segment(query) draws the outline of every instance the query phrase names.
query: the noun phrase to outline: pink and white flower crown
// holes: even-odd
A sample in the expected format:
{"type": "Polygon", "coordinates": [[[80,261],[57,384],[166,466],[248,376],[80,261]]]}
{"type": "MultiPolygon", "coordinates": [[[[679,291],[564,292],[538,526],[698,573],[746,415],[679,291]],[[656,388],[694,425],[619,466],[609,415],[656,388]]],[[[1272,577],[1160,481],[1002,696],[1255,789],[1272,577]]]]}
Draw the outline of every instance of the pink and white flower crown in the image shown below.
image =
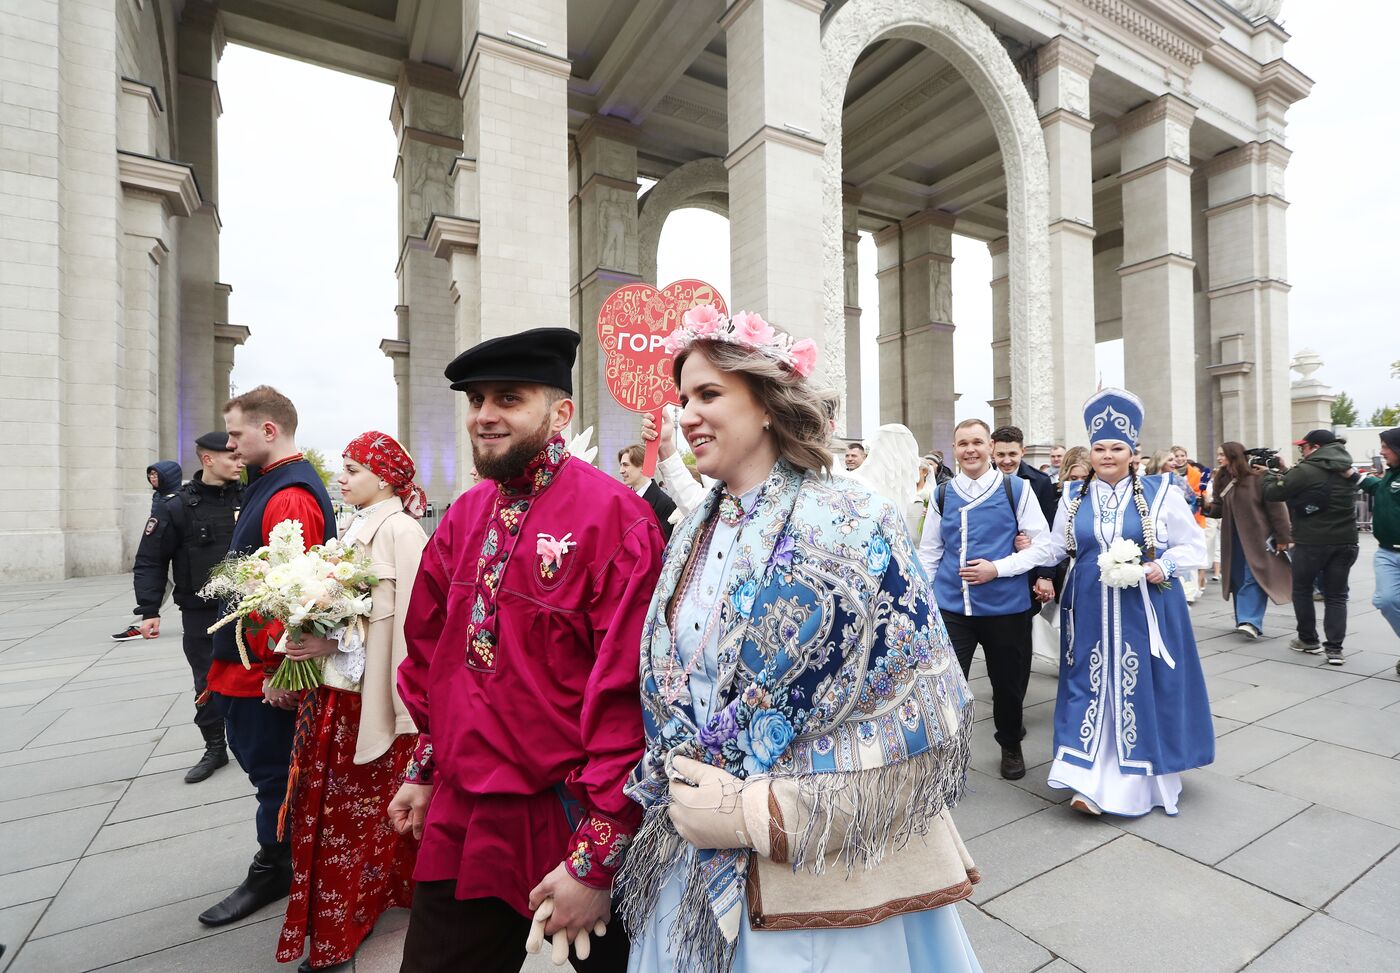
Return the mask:
{"type": "Polygon", "coordinates": [[[761,353],[785,365],[802,378],[809,377],[815,369],[818,357],[818,346],[810,339],[794,340],[791,335],[777,330],[756,313],[741,311],[727,318],[712,303],[691,307],[683,316],[681,326],[666,336],[664,350],[673,356],[699,340],[716,341],[732,344],[761,353]]]}

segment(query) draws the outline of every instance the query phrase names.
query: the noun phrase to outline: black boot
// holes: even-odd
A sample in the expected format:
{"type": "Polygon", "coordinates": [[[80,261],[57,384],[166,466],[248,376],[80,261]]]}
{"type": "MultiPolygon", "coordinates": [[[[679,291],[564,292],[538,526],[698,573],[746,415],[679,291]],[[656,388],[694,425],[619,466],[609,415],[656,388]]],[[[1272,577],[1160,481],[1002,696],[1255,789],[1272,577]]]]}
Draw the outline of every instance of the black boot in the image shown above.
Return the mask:
{"type": "Polygon", "coordinates": [[[201,758],[186,774],[184,778],[185,783],[196,783],[206,780],[218,769],[229,763],[223,725],[221,723],[214,726],[200,727],[205,739],[205,752],[201,758]]]}
{"type": "Polygon", "coordinates": [[[264,906],[288,896],[292,877],[291,853],[289,844],[262,845],[250,866],[247,876],[242,884],[217,904],[199,915],[199,921],[208,926],[219,926],[238,921],[255,912],[264,906]]]}
{"type": "Polygon", "coordinates": [[[1008,780],[1019,780],[1025,776],[1026,770],[1020,744],[1018,743],[1012,747],[1002,746],[1002,757],[1000,767],[1001,776],[1008,780]]]}

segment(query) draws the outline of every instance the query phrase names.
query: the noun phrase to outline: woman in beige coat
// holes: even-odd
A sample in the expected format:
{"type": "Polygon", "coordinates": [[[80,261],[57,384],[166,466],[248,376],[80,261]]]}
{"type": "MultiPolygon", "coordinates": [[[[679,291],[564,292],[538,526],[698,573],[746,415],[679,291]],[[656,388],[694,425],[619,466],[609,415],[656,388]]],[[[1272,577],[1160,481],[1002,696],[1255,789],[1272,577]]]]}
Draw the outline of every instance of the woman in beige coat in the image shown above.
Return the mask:
{"type": "Polygon", "coordinates": [[[1253,641],[1261,637],[1264,614],[1268,600],[1280,605],[1291,603],[1292,577],[1287,552],[1291,545],[1291,525],[1286,505],[1281,502],[1266,502],[1261,495],[1261,471],[1250,466],[1244,445],[1237,442],[1225,442],[1221,448],[1226,461],[1214,480],[1214,498],[1210,514],[1220,518],[1222,577],[1227,581],[1222,586],[1222,596],[1234,598],[1236,630],[1253,641]]]}
{"type": "Polygon", "coordinates": [[[362,639],[352,633],[330,638],[307,637],[287,650],[288,658],[324,658],[323,685],[306,696],[299,711],[285,819],[291,825],[293,884],[277,953],[280,963],[299,958],[309,937],[310,951],[299,972],[345,966],[384,910],[411,905],[417,842],[409,835],[396,834],[384,813],[416,744],[416,730],[395,689],[395,672],[406,654],[404,619],[426,537],[417,521],[425,507],[423,493],[413,481],[413,460],[391,436],[369,431],[348,445],[339,482],[343,498],[357,509],[341,540],[366,552],[376,578],[368,626],[362,639]]]}

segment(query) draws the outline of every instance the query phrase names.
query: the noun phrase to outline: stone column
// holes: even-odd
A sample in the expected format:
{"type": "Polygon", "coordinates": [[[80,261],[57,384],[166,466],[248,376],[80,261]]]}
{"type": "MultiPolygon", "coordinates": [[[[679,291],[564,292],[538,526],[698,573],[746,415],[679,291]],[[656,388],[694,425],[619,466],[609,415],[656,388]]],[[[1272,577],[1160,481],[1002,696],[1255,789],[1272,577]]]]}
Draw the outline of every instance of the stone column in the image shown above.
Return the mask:
{"type": "Polygon", "coordinates": [[[845,354],[844,423],[848,438],[861,438],[863,434],[861,351],[861,313],[859,289],[858,247],[859,243],[858,216],[859,191],[846,185],[843,189],[842,220],[843,224],[844,262],[843,284],[845,320],[845,354]]]}
{"type": "Polygon", "coordinates": [[[951,248],[953,216],[934,210],[925,210],[901,222],[903,257],[903,365],[905,396],[905,424],[913,431],[922,451],[934,448],[946,450],[951,446],[955,403],[951,275],[953,259],[951,248]]]}
{"type": "Polygon", "coordinates": [[[119,432],[116,463],[119,477],[120,505],[118,524],[124,564],[130,564],[150,507],[150,489],[144,481],[144,471],[161,453],[160,416],[164,408],[174,412],[173,403],[162,401],[161,376],[162,304],[166,297],[162,279],[169,274],[170,255],[174,242],[174,217],[187,217],[201,204],[190,167],[150,157],[148,140],[121,140],[132,148],[117,152],[118,173],[122,188],[123,270],[123,304],[122,337],[117,378],[118,409],[112,417],[119,432]]]}
{"type": "Polygon", "coordinates": [[[618,287],[639,281],[637,178],[637,128],[621,120],[595,115],[586,119],[575,137],[577,192],[570,201],[570,211],[578,246],[570,248],[578,264],[574,267],[578,320],[582,341],[579,354],[578,418],[574,432],[593,426],[595,433],[593,441],[599,445],[598,465],[607,470],[620,449],[639,440],[639,416],[619,406],[607,390],[604,376],[605,360],[597,342],[596,322],[603,303],[618,287]]]}
{"type": "Polygon", "coordinates": [[[1080,406],[1095,390],[1094,349],[1095,337],[1093,253],[1093,216],[1089,82],[1097,55],[1061,36],[1054,38],[1037,52],[1038,108],[1048,154],[1050,178],[1049,217],[1052,335],[1052,369],[1055,410],[1053,428],[1055,441],[1064,442],[1078,426],[1080,406]]]}
{"type": "MultiPolygon", "coordinates": [[[[542,326],[567,326],[570,321],[569,282],[567,81],[568,77],[566,0],[463,0],[463,46],[467,58],[458,91],[463,100],[463,156],[452,167],[456,216],[432,219],[427,242],[438,256],[451,259],[450,278],[456,309],[456,345],[462,349],[487,338],[542,326]]],[[[457,489],[469,482],[470,450],[463,423],[464,398],[457,397],[457,489]]]]}
{"type": "Polygon", "coordinates": [[[1191,194],[1190,129],[1196,109],[1174,94],[1159,97],[1119,119],[1124,246],[1123,264],[1119,269],[1122,290],[1125,373],[1126,386],[1143,400],[1146,414],[1141,439],[1148,450],[1196,442],[1193,262],[1191,247],[1191,194]]]}
{"type": "Polygon", "coordinates": [[[1291,428],[1287,438],[1257,445],[1272,445],[1287,452],[1287,444],[1300,439],[1310,431],[1320,428],[1332,428],[1331,410],[1337,396],[1327,384],[1314,377],[1314,373],[1324,364],[1320,356],[1310,349],[1304,349],[1297,354],[1291,364],[1291,369],[1299,373],[1300,378],[1291,383],[1291,428]]]}
{"type": "Polygon", "coordinates": [[[1218,394],[1239,396],[1239,405],[1221,428],[1224,439],[1256,444],[1282,445],[1290,441],[1291,421],[1287,300],[1288,292],[1285,238],[1284,172],[1291,153],[1277,142],[1250,143],[1216,156],[1202,168],[1207,180],[1206,205],[1211,344],[1216,355],[1210,367],[1217,380],[1218,394]]]}
{"type": "Polygon", "coordinates": [[[455,495],[457,477],[457,396],[444,380],[444,368],[462,348],[458,347],[449,266],[430,252],[425,234],[432,215],[456,213],[451,172],[462,150],[462,108],[453,71],[409,60],[401,66],[389,114],[399,146],[394,175],[398,186],[400,258],[396,270],[399,303],[395,310],[403,354],[393,359],[399,399],[397,437],[414,458],[418,481],[437,510],[443,509],[455,495]]]}
{"type": "Polygon", "coordinates": [[[877,339],[879,360],[878,360],[880,424],[905,422],[907,406],[904,377],[903,266],[901,227],[897,222],[874,233],[877,257],[876,275],[878,291],[879,334],[877,339]]]}
{"type": "Polygon", "coordinates": [[[409,368],[410,345],[409,340],[409,308],[403,304],[395,307],[397,323],[397,338],[382,340],[379,347],[382,353],[391,360],[396,389],[396,436],[402,445],[411,452],[413,448],[409,434],[411,427],[410,418],[412,409],[411,400],[411,380],[409,368]]]}
{"type": "MultiPolygon", "coordinates": [[[[245,343],[250,333],[248,326],[219,322],[214,325],[215,356],[214,371],[214,396],[219,408],[232,397],[231,373],[236,360],[236,349],[245,343]]],[[[217,423],[212,429],[216,430],[220,428],[217,423]]]]}
{"type": "Polygon", "coordinates": [[[1009,241],[1006,236],[988,243],[992,264],[992,279],[990,283],[992,304],[992,332],[993,398],[987,402],[992,409],[992,424],[994,428],[1011,423],[1011,340],[1010,317],[1009,241]]]}
{"type": "MultiPolygon", "coordinates": [[[[822,263],[822,155],[824,148],[820,117],[821,68],[820,16],[826,4],[817,0],[734,0],[719,23],[727,32],[729,154],[724,162],[729,172],[732,309],[758,312],[774,324],[824,344],[822,290],[812,276],[822,263]]],[[[844,368],[844,360],[825,358],[819,367],[830,380],[844,368]]]]}
{"type": "Polygon", "coordinates": [[[185,5],[177,31],[177,158],[192,165],[202,199],[201,206],[181,226],[178,266],[180,279],[179,312],[180,325],[177,454],[174,458],[187,468],[195,466],[194,440],[220,423],[220,402],[215,402],[215,359],[214,326],[218,319],[215,288],[219,278],[219,245],[217,120],[222,111],[217,82],[217,66],[225,42],[218,8],[205,0],[193,0],[185,5]]]}

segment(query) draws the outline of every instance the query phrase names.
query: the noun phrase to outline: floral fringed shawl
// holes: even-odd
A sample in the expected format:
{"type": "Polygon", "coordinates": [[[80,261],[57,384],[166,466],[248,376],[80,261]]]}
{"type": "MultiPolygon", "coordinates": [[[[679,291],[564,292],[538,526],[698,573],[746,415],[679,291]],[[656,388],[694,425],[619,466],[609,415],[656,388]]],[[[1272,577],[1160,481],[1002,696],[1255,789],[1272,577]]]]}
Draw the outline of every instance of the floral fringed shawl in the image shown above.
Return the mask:
{"type": "MultiPolygon", "coordinates": [[[[644,821],[616,882],[622,917],[633,934],[644,927],[665,878],[688,853],[668,817],[668,758],[681,754],[703,760],[743,779],[764,774],[796,783],[807,821],[791,847],[792,866],[819,872],[830,862],[870,869],[957,801],[966,778],[973,712],[971,699],[901,515],[893,504],[851,479],[802,474],[780,460],[738,538],[719,624],[718,689],[712,718],[699,727],[689,697],[671,706],[659,691],[655,672],[665,666],[672,644],[667,612],[692,551],[721,493],[718,485],[674,533],[643,632],[640,675],[647,748],[626,789],[646,809],[644,821]]],[[[679,970],[727,970],[733,958],[750,850],[698,850],[691,861],[680,911],[670,931],[679,970]]]]}

